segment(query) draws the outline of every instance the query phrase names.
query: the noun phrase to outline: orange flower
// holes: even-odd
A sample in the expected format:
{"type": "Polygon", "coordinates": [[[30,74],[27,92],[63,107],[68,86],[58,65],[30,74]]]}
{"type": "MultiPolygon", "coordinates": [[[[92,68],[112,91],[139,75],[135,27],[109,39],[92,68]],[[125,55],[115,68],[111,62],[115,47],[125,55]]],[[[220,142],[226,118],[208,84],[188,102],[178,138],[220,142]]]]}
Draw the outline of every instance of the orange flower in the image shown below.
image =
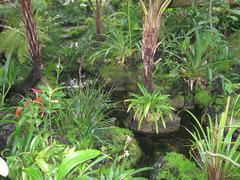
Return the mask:
{"type": "Polygon", "coordinates": [[[24,107],[18,107],[16,110],[15,114],[17,118],[19,117],[23,108],[24,107]]]}

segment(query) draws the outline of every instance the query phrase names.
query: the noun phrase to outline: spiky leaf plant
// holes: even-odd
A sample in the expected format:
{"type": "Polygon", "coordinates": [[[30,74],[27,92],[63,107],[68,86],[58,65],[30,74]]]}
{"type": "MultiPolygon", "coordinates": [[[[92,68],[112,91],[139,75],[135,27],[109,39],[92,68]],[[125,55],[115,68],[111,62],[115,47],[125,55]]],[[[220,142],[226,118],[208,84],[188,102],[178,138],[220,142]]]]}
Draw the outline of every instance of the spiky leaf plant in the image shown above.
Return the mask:
{"type": "Polygon", "coordinates": [[[152,92],[152,93],[148,92],[146,88],[138,83],[138,86],[141,92],[141,95],[140,95],[133,93],[130,95],[133,97],[127,100],[130,103],[128,107],[128,111],[133,110],[135,120],[137,119],[139,120],[138,125],[138,129],[142,128],[141,127],[142,122],[145,120],[149,121],[153,121],[155,124],[157,134],[158,132],[158,123],[160,120],[164,128],[166,128],[166,124],[164,119],[167,115],[168,116],[172,119],[171,115],[174,110],[174,108],[169,104],[168,100],[169,96],[167,95],[162,95],[157,91],[152,92]]]}
{"type": "Polygon", "coordinates": [[[235,131],[240,127],[240,122],[233,123],[233,112],[229,118],[229,114],[230,98],[228,99],[225,111],[221,115],[221,117],[215,119],[215,123],[214,124],[212,118],[208,115],[209,125],[205,129],[200,123],[194,115],[193,116],[197,124],[194,133],[188,130],[191,135],[193,139],[193,147],[194,157],[196,161],[202,169],[206,170],[209,179],[219,179],[217,180],[233,179],[240,176],[239,171],[240,166],[239,162],[240,158],[240,154],[239,150],[240,146],[240,136],[238,135],[237,139],[233,140],[233,136],[235,131]]]}

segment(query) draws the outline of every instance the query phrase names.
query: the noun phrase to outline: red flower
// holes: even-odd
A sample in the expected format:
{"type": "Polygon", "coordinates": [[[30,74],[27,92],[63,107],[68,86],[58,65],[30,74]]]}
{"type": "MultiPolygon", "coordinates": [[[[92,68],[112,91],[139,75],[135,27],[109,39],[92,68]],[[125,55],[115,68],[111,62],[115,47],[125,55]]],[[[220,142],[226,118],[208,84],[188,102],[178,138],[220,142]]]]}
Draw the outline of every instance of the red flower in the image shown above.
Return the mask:
{"type": "Polygon", "coordinates": [[[24,107],[29,107],[31,100],[32,99],[29,99],[25,102],[24,107]]]}
{"type": "Polygon", "coordinates": [[[42,106],[44,106],[42,102],[41,103],[42,98],[38,97],[32,102],[35,102],[41,105],[42,106]]]}
{"type": "Polygon", "coordinates": [[[37,98],[32,102],[41,102],[42,98],[38,97],[39,98],[37,98]]]}
{"type": "Polygon", "coordinates": [[[35,93],[36,97],[38,97],[38,93],[43,93],[43,91],[39,89],[32,88],[31,90],[35,93]]]}
{"type": "Polygon", "coordinates": [[[31,90],[35,93],[43,93],[43,91],[39,89],[32,88],[31,90]]]}
{"type": "Polygon", "coordinates": [[[15,114],[17,118],[19,117],[23,108],[24,107],[18,107],[16,110],[15,114]]]}

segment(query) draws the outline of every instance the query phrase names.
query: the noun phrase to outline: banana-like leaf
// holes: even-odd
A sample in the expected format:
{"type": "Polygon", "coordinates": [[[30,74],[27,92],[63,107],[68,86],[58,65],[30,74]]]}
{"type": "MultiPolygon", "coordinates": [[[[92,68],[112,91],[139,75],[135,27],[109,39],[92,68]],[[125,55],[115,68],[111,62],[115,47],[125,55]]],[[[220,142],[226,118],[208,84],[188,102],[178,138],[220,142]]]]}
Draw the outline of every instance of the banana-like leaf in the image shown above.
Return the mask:
{"type": "Polygon", "coordinates": [[[57,176],[57,180],[61,180],[65,178],[68,174],[70,172],[77,166],[80,164],[81,164],[100,155],[101,152],[97,150],[89,149],[87,150],[83,150],[75,152],[69,155],[64,159],[63,160],[58,170],[57,176]]]}

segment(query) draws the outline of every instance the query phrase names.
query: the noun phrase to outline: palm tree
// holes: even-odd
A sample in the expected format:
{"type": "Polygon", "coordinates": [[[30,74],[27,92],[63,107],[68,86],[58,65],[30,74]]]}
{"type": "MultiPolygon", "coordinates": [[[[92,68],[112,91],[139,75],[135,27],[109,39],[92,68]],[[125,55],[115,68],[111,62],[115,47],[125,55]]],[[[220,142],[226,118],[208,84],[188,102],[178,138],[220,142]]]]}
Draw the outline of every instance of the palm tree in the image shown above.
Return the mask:
{"type": "Polygon", "coordinates": [[[27,39],[29,48],[28,52],[32,60],[33,67],[30,73],[20,88],[20,91],[26,90],[36,85],[36,84],[41,78],[42,70],[43,66],[41,52],[41,48],[40,44],[38,40],[37,31],[36,25],[34,21],[34,17],[32,7],[31,0],[19,0],[20,10],[22,22],[24,23],[25,31],[25,35],[27,39]]]}
{"type": "Polygon", "coordinates": [[[142,57],[144,66],[143,73],[143,77],[144,83],[146,87],[149,92],[153,91],[152,77],[152,73],[154,62],[154,58],[156,50],[159,44],[158,40],[158,36],[160,29],[161,21],[163,13],[168,6],[171,2],[171,0],[145,0],[147,1],[140,0],[141,5],[143,10],[144,16],[143,35],[141,43],[142,57]]]}

